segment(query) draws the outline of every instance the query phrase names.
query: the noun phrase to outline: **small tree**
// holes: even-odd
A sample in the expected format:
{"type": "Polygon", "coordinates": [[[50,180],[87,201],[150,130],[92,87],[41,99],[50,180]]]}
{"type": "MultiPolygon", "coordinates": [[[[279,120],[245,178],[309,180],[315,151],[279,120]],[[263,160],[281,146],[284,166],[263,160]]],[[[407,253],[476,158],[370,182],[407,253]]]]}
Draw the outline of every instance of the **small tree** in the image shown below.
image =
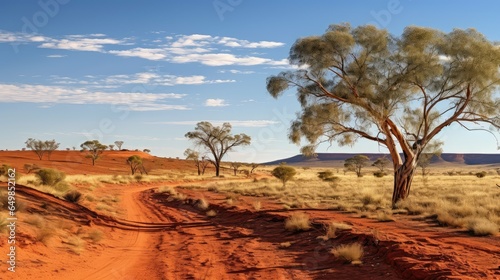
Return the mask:
{"type": "Polygon", "coordinates": [[[119,151],[120,150],[122,149],[122,146],[124,142],[122,141],[115,141],[114,143],[119,151]]]}
{"type": "Polygon", "coordinates": [[[250,174],[252,174],[256,168],[260,166],[260,164],[255,163],[251,163],[250,165],[251,169],[250,170],[250,174]]]}
{"type": "MultiPolygon", "coordinates": [[[[140,169],[142,166],[143,162],[141,157],[137,155],[132,155],[134,156],[130,156],[126,161],[129,166],[130,166],[132,175],[134,175],[137,170],[141,170],[140,169]]],[[[141,172],[142,174],[142,171],[141,172]]]]}
{"type": "Polygon", "coordinates": [[[80,145],[81,148],[88,153],[86,157],[91,159],[92,160],[92,164],[94,167],[96,159],[99,159],[104,150],[108,147],[107,146],[102,144],[97,140],[89,140],[80,145]]]}
{"type": "Polygon", "coordinates": [[[32,171],[36,171],[40,169],[40,167],[35,164],[24,164],[24,169],[27,174],[31,173],[32,171]]]}
{"type": "Polygon", "coordinates": [[[109,146],[108,144],[109,150],[113,150],[115,146],[116,145],[110,144],[109,146]]]}
{"type": "Polygon", "coordinates": [[[495,135],[500,127],[500,99],[498,93],[500,82],[500,50],[496,44],[474,29],[454,29],[448,33],[424,27],[408,26],[400,37],[371,25],[360,26],[354,29],[348,24],[330,25],[324,34],[300,38],[291,46],[288,59],[295,68],[267,78],[267,90],[275,98],[295,87],[301,108],[296,120],[292,122],[289,137],[292,142],[299,144],[306,140],[310,143],[302,148],[303,153],[312,154],[321,142],[337,142],[340,146],[354,144],[359,138],[369,140],[387,148],[392,160],[394,178],[392,206],[396,208],[398,202],[408,197],[418,161],[422,153],[435,152],[428,148],[446,127],[455,124],[468,130],[484,130],[495,135]]]}
{"type": "Polygon", "coordinates": [[[273,169],[271,174],[282,182],[284,188],[286,185],[286,183],[296,175],[296,170],[292,167],[281,164],[281,165],[273,169]]]}
{"type": "Polygon", "coordinates": [[[354,171],[358,177],[362,177],[362,168],[368,166],[369,162],[370,161],[368,157],[364,155],[357,155],[353,157],[346,159],[344,165],[345,168],[350,171],[354,171]]]}
{"type": "Polygon", "coordinates": [[[391,163],[389,159],[385,157],[379,157],[372,165],[372,166],[377,167],[381,173],[385,173],[385,168],[391,163]]]}
{"type": "Polygon", "coordinates": [[[193,141],[197,146],[201,146],[211,153],[214,158],[210,160],[214,164],[216,171],[216,176],[219,176],[220,172],[220,166],[222,158],[226,155],[226,153],[238,146],[243,146],[250,145],[251,137],[243,133],[235,135],[231,134],[231,123],[225,123],[221,126],[214,126],[209,122],[199,122],[196,126],[194,131],[189,132],[185,134],[185,137],[193,141]]]}
{"type": "Polygon", "coordinates": [[[417,167],[420,167],[421,169],[421,173],[422,177],[426,177],[424,176],[428,175],[428,170],[427,170],[431,162],[431,160],[434,155],[435,154],[422,154],[417,162],[417,167]]]}
{"type": "Polygon", "coordinates": [[[233,161],[230,165],[233,170],[234,174],[235,177],[237,174],[238,169],[242,166],[242,163],[234,162],[233,161]]]}
{"type": "Polygon", "coordinates": [[[44,142],[45,148],[47,155],[49,161],[51,156],[52,152],[58,149],[60,145],[60,143],[58,143],[54,140],[49,140],[51,141],[46,141],[44,142]]]}
{"type": "Polygon", "coordinates": [[[152,152],[151,151],[150,149],[144,149],[143,152],[148,153],[152,152]]]}
{"type": "Polygon", "coordinates": [[[185,154],[187,160],[193,160],[197,169],[198,175],[204,175],[205,171],[207,167],[210,162],[205,155],[200,157],[200,153],[191,149],[185,149],[187,150],[184,152],[184,156],[185,154]]]}
{"type": "Polygon", "coordinates": [[[38,156],[39,160],[42,160],[43,156],[46,151],[46,146],[45,142],[41,140],[37,140],[32,138],[29,138],[25,143],[27,148],[30,149],[38,156]]]}

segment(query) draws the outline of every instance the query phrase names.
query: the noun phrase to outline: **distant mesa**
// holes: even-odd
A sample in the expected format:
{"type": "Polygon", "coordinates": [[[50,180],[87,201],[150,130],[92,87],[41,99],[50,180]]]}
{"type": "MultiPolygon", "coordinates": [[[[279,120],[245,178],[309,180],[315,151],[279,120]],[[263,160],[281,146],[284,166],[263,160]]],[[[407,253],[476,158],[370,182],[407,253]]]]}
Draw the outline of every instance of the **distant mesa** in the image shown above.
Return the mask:
{"type": "MultiPolygon", "coordinates": [[[[301,155],[297,155],[292,157],[269,162],[262,163],[266,165],[277,165],[283,162],[285,162],[290,165],[315,167],[328,166],[334,166],[343,165],[345,160],[358,154],[356,153],[318,153],[316,157],[308,157],[301,155]]],[[[444,153],[439,156],[434,156],[431,161],[431,164],[444,164],[449,163],[470,165],[493,164],[500,164],[500,154],[470,154],[448,153],[444,153]]],[[[375,153],[359,153],[368,156],[372,162],[379,158],[384,156],[390,159],[389,154],[375,153]]]]}

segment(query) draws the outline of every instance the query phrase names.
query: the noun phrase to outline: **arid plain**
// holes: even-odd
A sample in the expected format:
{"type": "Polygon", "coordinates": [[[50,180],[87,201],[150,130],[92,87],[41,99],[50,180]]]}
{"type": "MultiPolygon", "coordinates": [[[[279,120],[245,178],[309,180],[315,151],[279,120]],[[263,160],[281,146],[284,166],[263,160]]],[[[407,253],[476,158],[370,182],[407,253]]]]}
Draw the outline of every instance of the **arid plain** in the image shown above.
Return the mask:
{"type": "MultiPolygon", "coordinates": [[[[94,167],[79,151],[55,151],[49,160],[40,161],[32,151],[1,151],[0,163],[10,165],[19,174],[16,180],[16,271],[13,279],[500,279],[500,237],[498,233],[500,222],[500,178],[494,165],[430,164],[428,176],[415,175],[411,196],[395,209],[391,209],[392,176],[378,178],[372,175],[374,167],[366,168],[364,177],[358,178],[351,172],[344,173],[341,166],[296,167],[297,175],[284,187],[270,172],[274,166],[258,166],[250,175],[224,168],[219,179],[209,166],[204,176],[198,176],[193,162],[180,159],[161,158],[137,151],[106,151],[94,167]],[[25,163],[63,171],[66,175],[62,183],[52,186],[41,185],[35,175],[24,170],[25,163]],[[131,176],[126,159],[132,155],[140,155],[149,174],[131,176]],[[359,244],[363,254],[357,259],[349,259],[350,252],[339,253],[339,248],[351,244],[359,244]],[[63,197],[70,191],[79,191],[82,197],[74,204],[63,197]],[[334,179],[325,181],[318,178],[317,173],[330,170],[334,179]],[[484,171],[486,175],[480,179],[476,174],[484,171]]],[[[9,251],[7,226],[3,225],[0,235],[0,251],[4,257],[9,251]]],[[[1,203],[7,205],[7,177],[1,177],[1,203]]],[[[0,215],[3,222],[8,214],[4,206],[0,215]]]]}

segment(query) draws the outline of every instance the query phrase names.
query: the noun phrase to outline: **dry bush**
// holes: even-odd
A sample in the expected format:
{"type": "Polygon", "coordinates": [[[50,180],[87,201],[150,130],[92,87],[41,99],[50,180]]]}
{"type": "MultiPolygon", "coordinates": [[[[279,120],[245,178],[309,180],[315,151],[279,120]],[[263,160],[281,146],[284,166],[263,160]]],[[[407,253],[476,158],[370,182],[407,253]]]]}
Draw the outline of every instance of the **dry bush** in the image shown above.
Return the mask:
{"type": "Polygon", "coordinates": [[[490,221],[490,220],[483,218],[473,218],[468,221],[468,225],[467,227],[470,232],[475,235],[478,236],[496,235],[499,231],[499,228],[497,224],[490,221]]]}
{"type": "Polygon", "coordinates": [[[206,212],[207,217],[215,217],[217,214],[218,213],[214,210],[210,210],[206,212]]]}
{"type": "Polygon", "coordinates": [[[308,230],[312,227],[311,226],[308,214],[303,213],[293,213],[285,222],[285,228],[290,231],[299,231],[308,230]]]}
{"type": "Polygon", "coordinates": [[[282,249],[284,249],[289,247],[293,244],[290,242],[283,242],[279,244],[278,247],[282,249]]]}
{"type": "Polygon", "coordinates": [[[378,211],[377,214],[376,219],[381,222],[385,222],[394,221],[394,219],[391,212],[387,211],[378,211]]]}
{"type": "Polygon", "coordinates": [[[82,195],[79,191],[73,190],[71,191],[70,191],[64,195],[64,199],[70,202],[77,203],[80,201],[82,195]]]}
{"type": "Polygon", "coordinates": [[[54,230],[50,228],[44,227],[45,228],[41,228],[37,229],[35,239],[36,241],[41,242],[45,245],[48,246],[50,240],[54,235],[54,230]]]}
{"type": "Polygon", "coordinates": [[[202,198],[203,199],[199,199],[196,204],[197,205],[195,206],[201,210],[207,210],[209,208],[209,204],[206,200],[202,198]]]}
{"type": "Polygon", "coordinates": [[[89,239],[94,243],[99,243],[104,237],[104,235],[102,231],[96,229],[91,231],[88,234],[88,239],[89,239]]]}
{"type": "Polygon", "coordinates": [[[71,245],[70,250],[78,255],[80,254],[84,251],[85,247],[85,241],[81,238],[77,236],[72,236],[70,237],[69,237],[66,243],[70,245],[71,245]]]}
{"type": "Polygon", "coordinates": [[[253,202],[253,207],[256,211],[260,211],[261,207],[261,203],[260,201],[257,201],[253,202]]]}
{"type": "Polygon", "coordinates": [[[347,244],[341,245],[331,250],[331,252],[335,257],[350,263],[360,263],[363,255],[363,248],[361,244],[359,243],[354,243],[350,244],[347,244]]]}
{"type": "Polygon", "coordinates": [[[158,192],[161,193],[166,193],[172,196],[176,196],[177,194],[177,192],[173,186],[162,186],[158,188],[158,192]]]}
{"type": "Polygon", "coordinates": [[[37,177],[43,185],[54,186],[64,180],[66,176],[65,173],[59,171],[54,169],[50,169],[46,168],[48,169],[41,169],[36,172],[37,177]]]}
{"type": "Polygon", "coordinates": [[[24,221],[25,222],[40,229],[45,227],[46,223],[45,218],[37,214],[33,214],[35,215],[31,215],[25,218],[24,221]]]}

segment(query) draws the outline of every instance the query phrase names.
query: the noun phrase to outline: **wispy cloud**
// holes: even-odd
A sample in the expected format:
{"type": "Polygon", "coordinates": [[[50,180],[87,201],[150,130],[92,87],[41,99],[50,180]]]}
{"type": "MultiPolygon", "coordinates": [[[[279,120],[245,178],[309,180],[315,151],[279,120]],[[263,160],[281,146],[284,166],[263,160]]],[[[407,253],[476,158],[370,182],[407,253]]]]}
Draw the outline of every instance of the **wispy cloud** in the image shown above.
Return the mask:
{"type": "Polygon", "coordinates": [[[218,72],[220,73],[224,73],[241,74],[252,74],[256,72],[254,71],[244,71],[232,69],[230,70],[222,70],[218,72]]]}
{"type": "Polygon", "coordinates": [[[166,53],[164,49],[154,48],[133,48],[135,49],[125,50],[112,50],[107,52],[118,56],[131,57],[137,57],[149,60],[162,60],[166,58],[167,57],[166,53]]]}
{"type": "Polygon", "coordinates": [[[35,85],[22,85],[0,84],[0,103],[40,103],[41,105],[62,104],[104,104],[115,105],[123,110],[138,111],[180,110],[188,110],[189,108],[184,105],[175,105],[164,103],[170,99],[179,99],[186,96],[182,94],[168,93],[140,93],[112,92],[90,91],[84,88],[68,88],[55,86],[35,85]]]}
{"type": "MultiPolygon", "coordinates": [[[[174,63],[198,63],[209,66],[224,66],[231,65],[252,66],[256,65],[281,66],[288,66],[288,60],[276,60],[249,53],[245,54],[245,49],[267,49],[285,46],[283,42],[267,41],[251,41],[229,37],[224,37],[199,34],[168,36],[160,40],[156,39],[148,39],[139,41],[134,38],[110,38],[103,34],[68,35],[55,38],[44,36],[4,31],[0,30],[0,43],[12,43],[35,44],[40,48],[105,53],[125,57],[132,57],[155,61],[166,61],[174,63]],[[136,45],[143,44],[127,50],[126,46],[132,44],[136,45]]],[[[242,71],[230,70],[229,73],[240,74],[246,74],[242,71]]]]}
{"type": "Polygon", "coordinates": [[[62,58],[68,56],[66,55],[48,55],[45,57],[52,58],[62,58]]]}
{"type": "Polygon", "coordinates": [[[207,99],[205,102],[205,106],[210,107],[222,107],[230,105],[226,103],[224,99],[207,99]]]}
{"type": "MultiPolygon", "coordinates": [[[[279,124],[280,122],[272,120],[205,120],[211,123],[215,126],[219,126],[226,122],[231,124],[234,127],[266,127],[272,125],[279,124]]],[[[171,122],[149,122],[146,124],[151,124],[172,125],[179,125],[192,126],[196,125],[199,121],[173,121],[171,122]]]]}

